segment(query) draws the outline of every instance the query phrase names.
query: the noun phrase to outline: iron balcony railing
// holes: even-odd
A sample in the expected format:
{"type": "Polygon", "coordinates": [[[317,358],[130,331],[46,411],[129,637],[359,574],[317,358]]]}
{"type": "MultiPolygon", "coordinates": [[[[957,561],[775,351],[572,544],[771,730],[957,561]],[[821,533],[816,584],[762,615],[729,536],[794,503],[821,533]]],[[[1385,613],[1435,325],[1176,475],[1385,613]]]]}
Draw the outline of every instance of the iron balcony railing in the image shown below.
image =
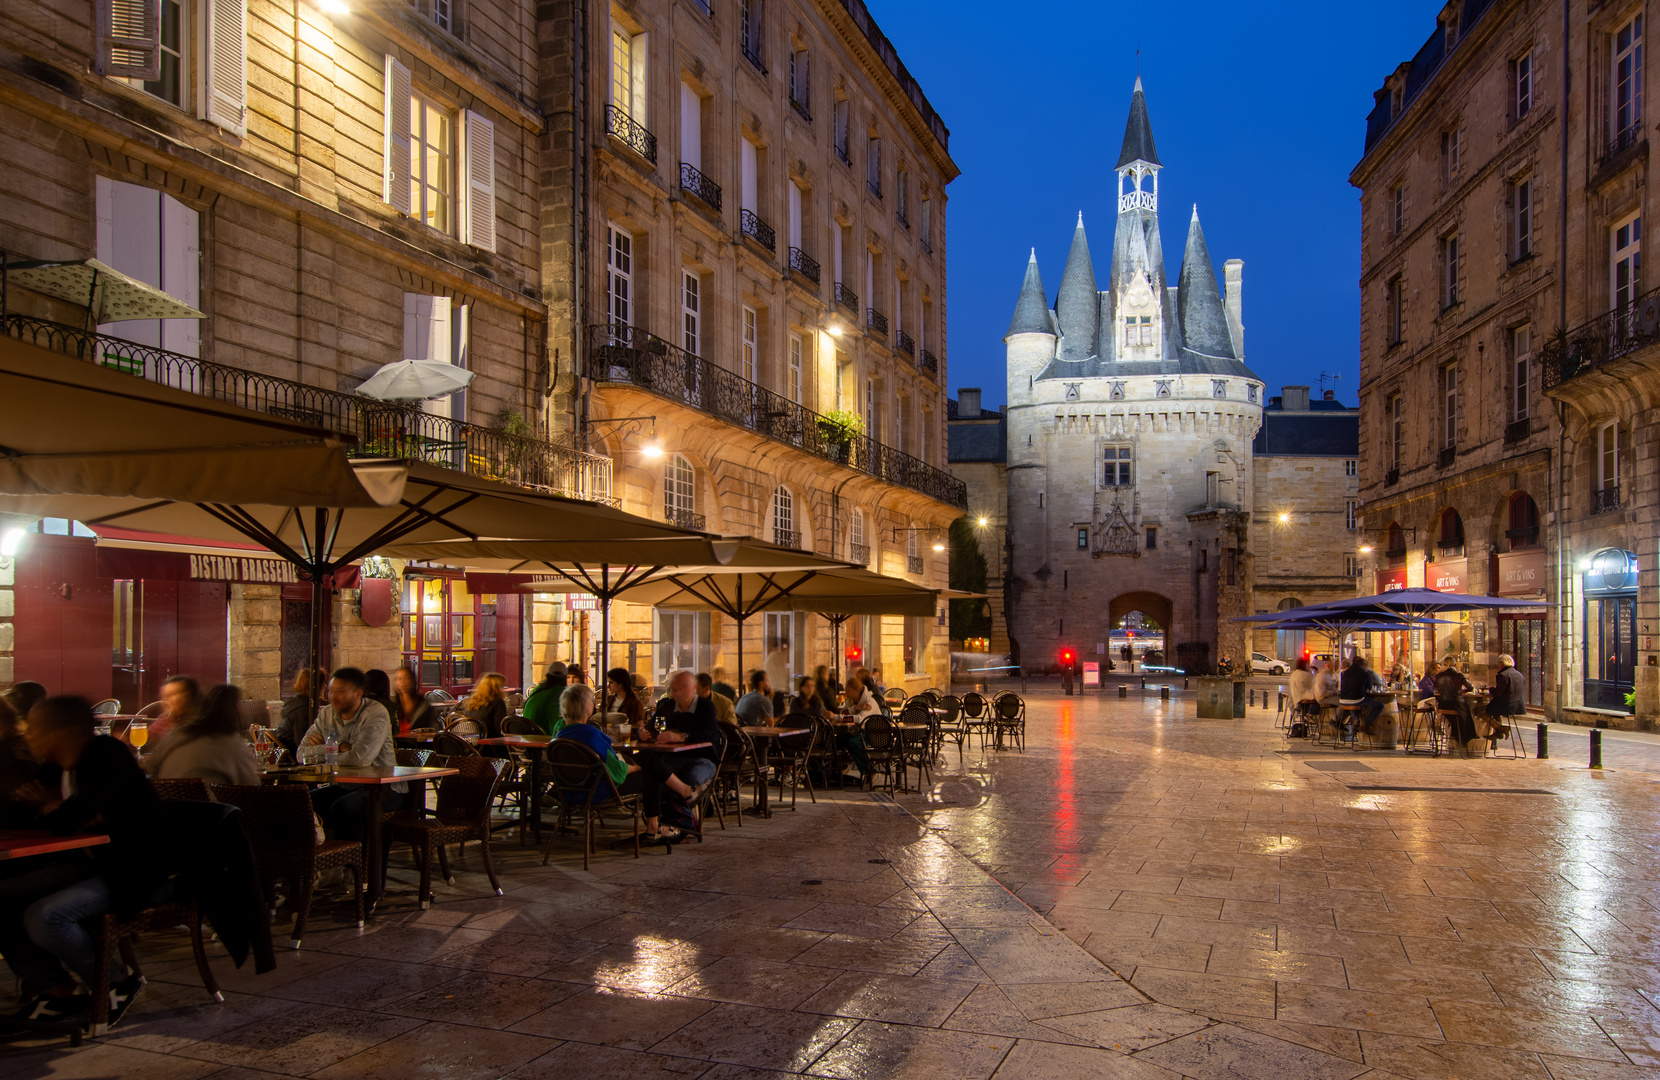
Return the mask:
{"type": "Polygon", "coordinates": [[[682,190],[694,196],[718,213],[722,207],[722,188],[691,163],[681,162],[680,167],[680,186],[682,190]]]}
{"type": "Polygon", "coordinates": [[[866,324],[867,328],[883,335],[888,334],[888,319],[885,314],[874,308],[867,308],[866,317],[866,324]]]}
{"type": "Polygon", "coordinates": [[[834,152],[837,158],[845,165],[851,166],[851,164],[848,147],[844,144],[838,142],[834,147],[834,152]]]}
{"type": "Polygon", "coordinates": [[[347,451],[351,456],[396,458],[416,461],[548,493],[613,504],[610,459],[532,437],[509,434],[462,421],[428,414],[417,407],[375,400],[200,360],[160,349],[19,314],[7,314],[4,323],[9,337],[175,388],[355,437],[358,443],[347,451]]]}
{"type": "Polygon", "coordinates": [[[919,242],[920,246],[925,253],[931,255],[933,251],[930,239],[925,235],[919,238],[919,242]]]}
{"type": "Polygon", "coordinates": [[[1601,489],[1593,491],[1593,501],[1592,514],[1598,514],[1620,509],[1619,485],[1615,483],[1607,485],[1601,489]]]}
{"type": "Polygon", "coordinates": [[[1444,446],[1438,453],[1437,466],[1443,468],[1452,465],[1456,458],[1456,446],[1444,446]]]}
{"type": "Polygon", "coordinates": [[[1553,388],[1588,370],[1625,357],[1660,340],[1660,290],[1654,290],[1629,303],[1604,313],[1561,336],[1548,340],[1541,351],[1544,388],[1553,388]]]}
{"type": "Polygon", "coordinates": [[[945,471],[864,435],[848,437],[844,429],[809,409],[643,330],[626,326],[602,324],[590,327],[590,374],[597,382],[631,385],[811,454],[876,478],[914,490],[959,509],[966,508],[966,484],[945,471]]]}
{"type": "Polygon", "coordinates": [[[821,275],[821,268],[819,263],[799,248],[791,246],[789,250],[789,269],[800,274],[816,285],[820,283],[821,275]]]}
{"type": "Polygon", "coordinates": [[[763,63],[759,48],[759,44],[746,41],[741,46],[742,55],[761,73],[766,74],[767,70],[763,63]]]}
{"type": "Polygon", "coordinates": [[[667,523],[683,528],[699,531],[706,531],[706,516],[687,509],[677,508],[665,508],[664,519],[667,523]]]}
{"type": "Polygon", "coordinates": [[[874,180],[867,180],[867,188],[871,194],[875,196],[879,200],[883,198],[883,192],[880,183],[874,180]]]}
{"type": "Polygon", "coordinates": [[[1393,485],[1399,481],[1400,475],[1400,471],[1397,466],[1386,471],[1384,479],[1385,486],[1393,485]]]}
{"type": "Polygon", "coordinates": [[[924,559],[920,556],[907,556],[907,569],[910,574],[917,575],[924,573],[924,559]]]}
{"type": "Polygon", "coordinates": [[[605,110],[606,134],[617,138],[637,154],[655,166],[657,162],[657,139],[650,131],[617,106],[607,104],[605,110]]]}
{"type": "Polygon", "coordinates": [[[801,533],[791,530],[780,529],[775,527],[773,531],[773,543],[777,546],[792,549],[799,549],[802,537],[801,533]]]}
{"type": "Polygon", "coordinates": [[[849,562],[859,566],[868,566],[870,559],[870,551],[869,546],[864,544],[849,543],[849,562]]]}
{"type": "Polygon", "coordinates": [[[937,379],[939,368],[939,363],[937,357],[931,352],[927,350],[923,350],[921,354],[920,366],[924,372],[937,379]]]}
{"type": "Polygon", "coordinates": [[[811,123],[812,117],[808,105],[804,102],[797,99],[793,93],[790,97],[790,105],[799,116],[806,122],[811,123]]]}
{"type": "Polygon", "coordinates": [[[1513,421],[1507,424],[1504,435],[1504,442],[1513,443],[1525,440],[1531,434],[1531,424],[1529,418],[1524,417],[1513,421]]]}
{"type": "Polygon", "coordinates": [[[860,302],[858,294],[842,282],[837,282],[834,286],[834,302],[846,308],[856,314],[859,310],[860,302]]]}
{"type": "Polygon", "coordinates": [[[914,358],[916,349],[914,340],[905,332],[901,330],[895,334],[895,341],[897,348],[914,358]]]}
{"type": "Polygon", "coordinates": [[[740,211],[740,224],[742,233],[755,240],[770,251],[776,251],[776,235],[773,227],[761,219],[752,211],[745,209],[740,211]]]}
{"type": "Polygon", "coordinates": [[[1642,138],[1643,132],[1641,124],[1634,124],[1619,132],[1609,142],[1603,156],[1604,161],[1608,160],[1636,145],[1642,138]]]}

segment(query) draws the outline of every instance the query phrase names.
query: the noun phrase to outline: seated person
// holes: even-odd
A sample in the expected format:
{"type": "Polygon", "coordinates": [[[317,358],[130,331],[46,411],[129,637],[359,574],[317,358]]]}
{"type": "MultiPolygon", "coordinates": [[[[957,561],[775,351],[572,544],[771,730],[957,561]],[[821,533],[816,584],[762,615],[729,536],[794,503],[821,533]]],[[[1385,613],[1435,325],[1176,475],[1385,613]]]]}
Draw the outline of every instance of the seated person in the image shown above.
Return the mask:
{"type": "Polygon", "coordinates": [[[616,667],[606,673],[606,712],[622,714],[631,727],[638,727],[644,723],[644,708],[634,686],[634,675],[626,668],[616,667]]]}
{"type": "Polygon", "coordinates": [[[158,744],[144,762],[145,769],[156,779],[199,778],[216,784],[259,785],[260,779],[248,742],[242,736],[240,689],[231,685],[221,685],[210,689],[201,707],[189,721],[176,728],[158,744]]]}
{"type": "Polygon", "coordinates": [[[1463,695],[1473,690],[1473,686],[1459,670],[1449,656],[1443,669],[1434,679],[1437,710],[1453,710],[1457,715],[1453,721],[1451,734],[1461,746],[1477,737],[1470,705],[1463,695]]]}
{"type": "Polygon", "coordinates": [[[166,710],[159,716],[148,721],[148,738],[150,743],[157,743],[168,735],[175,727],[188,721],[200,706],[201,698],[200,685],[196,679],[183,675],[177,675],[168,679],[162,686],[161,698],[166,710]]]}
{"type": "Polygon", "coordinates": [[[868,683],[869,674],[861,675],[857,673],[849,676],[844,697],[844,710],[852,719],[861,720],[868,716],[882,714],[884,710],[878,698],[868,683]]]}
{"type": "Polygon", "coordinates": [[[735,707],[740,723],[751,726],[767,726],[772,724],[775,715],[772,697],[772,685],[766,672],[760,668],[751,672],[749,679],[750,691],[737,700],[735,707]]]}
{"type": "MultiPolygon", "coordinates": [[[[486,672],[480,676],[473,692],[458,710],[469,719],[476,721],[482,728],[486,737],[501,738],[501,724],[508,714],[508,708],[505,698],[505,677],[495,672],[486,672]]],[[[490,749],[502,749],[497,746],[490,749]]]]}
{"type": "Polygon", "coordinates": [[[1317,713],[1320,705],[1316,687],[1316,678],[1305,657],[1299,656],[1289,676],[1289,691],[1293,713],[1317,713]]]}
{"type": "Polygon", "coordinates": [[[1415,694],[1417,700],[1422,701],[1435,697],[1435,684],[1436,678],[1433,665],[1426,665],[1425,675],[1416,683],[1415,694]]]}
{"type": "MultiPolygon", "coordinates": [[[[323,746],[331,733],[337,738],[339,767],[393,767],[397,763],[388,714],[383,706],[365,698],[366,674],[356,667],[342,667],[335,672],[328,687],[328,700],[302,741],[304,745],[323,746]]],[[[368,826],[369,793],[365,785],[330,784],[313,790],[311,800],[320,818],[337,839],[364,841],[368,826]]],[[[389,785],[383,794],[382,809],[389,812],[403,808],[409,785],[402,782],[389,785]]]]}
{"type": "MultiPolygon", "coordinates": [[[[86,991],[97,984],[97,939],[90,930],[106,911],[127,918],[171,895],[171,862],[167,839],[155,829],[161,801],[127,745],[112,737],[96,735],[96,719],[86,699],[65,696],[46,699],[29,714],[24,731],[32,754],[42,764],[38,781],[24,786],[16,795],[34,809],[32,826],[63,836],[88,831],[108,833],[109,843],[86,849],[87,856],[45,864],[37,871],[7,879],[0,911],[0,952],[22,983],[28,1000],[16,1016],[35,1021],[68,1021],[87,1012],[92,1004],[86,991]]],[[[110,1024],[118,1022],[142,985],[138,976],[125,977],[112,956],[110,1024]]]]}
{"type": "Polygon", "coordinates": [[[713,702],[718,723],[738,726],[738,720],[733,699],[715,690],[711,675],[707,673],[699,673],[696,677],[697,695],[713,702]]]}
{"type": "Polygon", "coordinates": [[[3,695],[21,721],[36,707],[48,697],[47,689],[38,681],[25,680],[16,683],[3,695]]]}
{"type": "MultiPolygon", "coordinates": [[[[643,752],[640,757],[644,771],[662,784],[668,793],[688,808],[695,807],[715,774],[720,759],[722,740],[712,701],[697,696],[695,678],[688,669],[673,672],[669,682],[669,695],[658,703],[654,711],[658,732],[648,740],[663,743],[708,743],[704,748],[672,753],[643,752]]],[[[667,842],[678,842],[685,834],[675,828],[663,834],[667,842]]]]}
{"type": "Polygon", "coordinates": [[[521,712],[524,718],[540,727],[551,736],[557,736],[564,723],[560,706],[562,695],[568,684],[567,667],[564,663],[555,661],[549,667],[543,679],[531,692],[524,702],[521,712]]]}
{"type": "Polygon", "coordinates": [[[293,696],[283,702],[278,725],[272,733],[278,744],[286,750],[291,758],[296,754],[299,741],[311,725],[323,684],[323,680],[310,670],[302,668],[296,676],[293,685],[293,696]]]}
{"type": "MultiPolygon", "coordinates": [[[[1362,709],[1360,725],[1363,730],[1370,731],[1373,724],[1385,708],[1385,703],[1380,697],[1368,697],[1369,692],[1380,688],[1380,682],[1363,657],[1356,655],[1340,678],[1339,700],[1342,705],[1361,705],[1362,709]]],[[[1345,725],[1348,733],[1353,734],[1353,721],[1347,721],[1345,725]]]]}
{"type": "Polygon", "coordinates": [[[394,671],[392,678],[391,714],[397,733],[404,734],[419,730],[437,730],[442,726],[436,712],[421,691],[414,670],[406,664],[394,671]]]}
{"type": "Polygon", "coordinates": [[[797,693],[789,702],[789,712],[800,713],[819,719],[826,719],[827,717],[817,690],[816,680],[811,676],[804,676],[797,680],[797,693]]]}
{"type": "Polygon", "coordinates": [[[592,688],[579,684],[571,684],[560,695],[560,714],[565,719],[556,739],[571,740],[585,746],[601,758],[612,784],[620,796],[640,794],[645,828],[640,838],[642,843],[672,842],[679,839],[678,830],[660,825],[661,803],[664,785],[637,764],[624,761],[616,753],[609,737],[598,723],[594,708],[596,701],[592,688]]]}
{"type": "Polygon", "coordinates": [[[0,695],[0,824],[10,825],[13,813],[22,810],[21,804],[14,801],[15,793],[36,778],[38,766],[30,750],[22,728],[22,722],[5,695],[0,695]]]}
{"type": "Polygon", "coordinates": [[[1507,717],[1526,715],[1526,691],[1525,682],[1511,655],[1502,653],[1499,658],[1500,668],[1495,677],[1494,689],[1486,710],[1488,717],[1494,721],[1495,729],[1505,726],[1507,717]]]}
{"type": "Polygon", "coordinates": [[[1322,707],[1334,707],[1340,702],[1340,683],[1330,663],[1319,668],[1315,676],[1315,687],[1316,699],[1322,707]]]}
{"type": "Polygon", "coordinates": [[[718,666],[711,671],[713,691],[720,694],[735,702],[739,695],[736,690],[727,680],[727,672],[724,667],[718,666]]]}

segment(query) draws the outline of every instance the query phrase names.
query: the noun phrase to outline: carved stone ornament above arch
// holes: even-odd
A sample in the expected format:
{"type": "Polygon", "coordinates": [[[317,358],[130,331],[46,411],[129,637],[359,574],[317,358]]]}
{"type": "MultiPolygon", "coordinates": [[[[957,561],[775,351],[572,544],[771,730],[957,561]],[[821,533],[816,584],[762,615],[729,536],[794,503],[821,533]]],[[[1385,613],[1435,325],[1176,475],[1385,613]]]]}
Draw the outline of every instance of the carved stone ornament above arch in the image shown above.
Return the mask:
{"type": "Polygon", "coordinates": [[[1115,492],[1109,505],[1105,508],[1101,507],[1102,492],[1096,492],[1095,522],[1092,531],[1092,554],[1093,558],[1112,557],[1140,557],[1143,551],[1139,525],[1139,493],[1132,493],[1130,505],[1126,506],[1123,495],[1115,492]]]}

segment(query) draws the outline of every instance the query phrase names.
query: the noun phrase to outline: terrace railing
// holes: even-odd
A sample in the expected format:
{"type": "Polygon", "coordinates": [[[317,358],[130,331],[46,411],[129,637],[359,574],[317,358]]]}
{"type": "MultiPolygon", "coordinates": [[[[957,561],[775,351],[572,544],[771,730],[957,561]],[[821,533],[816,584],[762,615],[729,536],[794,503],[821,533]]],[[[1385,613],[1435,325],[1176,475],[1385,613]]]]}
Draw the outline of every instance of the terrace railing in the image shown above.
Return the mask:
{"type": "Polygon", "coordinates": [[[1623,358],[1660,340],[1660,290],[1654,290],[1582,324],[1564,335],[1547,341],[1540,352],[1543,371],[1543,386],[1548,389],[1558,386],[1582,373],[1623,358]]]}

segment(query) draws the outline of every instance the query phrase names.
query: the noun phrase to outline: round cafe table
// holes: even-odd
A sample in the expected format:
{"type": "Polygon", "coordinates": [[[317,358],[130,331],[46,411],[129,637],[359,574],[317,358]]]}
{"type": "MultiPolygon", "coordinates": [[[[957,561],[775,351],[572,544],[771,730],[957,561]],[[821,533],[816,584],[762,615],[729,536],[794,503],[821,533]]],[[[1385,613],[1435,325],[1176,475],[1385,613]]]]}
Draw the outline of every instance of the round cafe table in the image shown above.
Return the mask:
{"type": "Polygon", "coordinates": [[[1382,711],[1373,723],[1373,737],[1379,749],[1397,749],[1400,732],[1400,721],[1398,699],[1393,691],[1375,691],[1367,693],[1367,697],[1381,700],[1384,706],[1382,711]]]}

